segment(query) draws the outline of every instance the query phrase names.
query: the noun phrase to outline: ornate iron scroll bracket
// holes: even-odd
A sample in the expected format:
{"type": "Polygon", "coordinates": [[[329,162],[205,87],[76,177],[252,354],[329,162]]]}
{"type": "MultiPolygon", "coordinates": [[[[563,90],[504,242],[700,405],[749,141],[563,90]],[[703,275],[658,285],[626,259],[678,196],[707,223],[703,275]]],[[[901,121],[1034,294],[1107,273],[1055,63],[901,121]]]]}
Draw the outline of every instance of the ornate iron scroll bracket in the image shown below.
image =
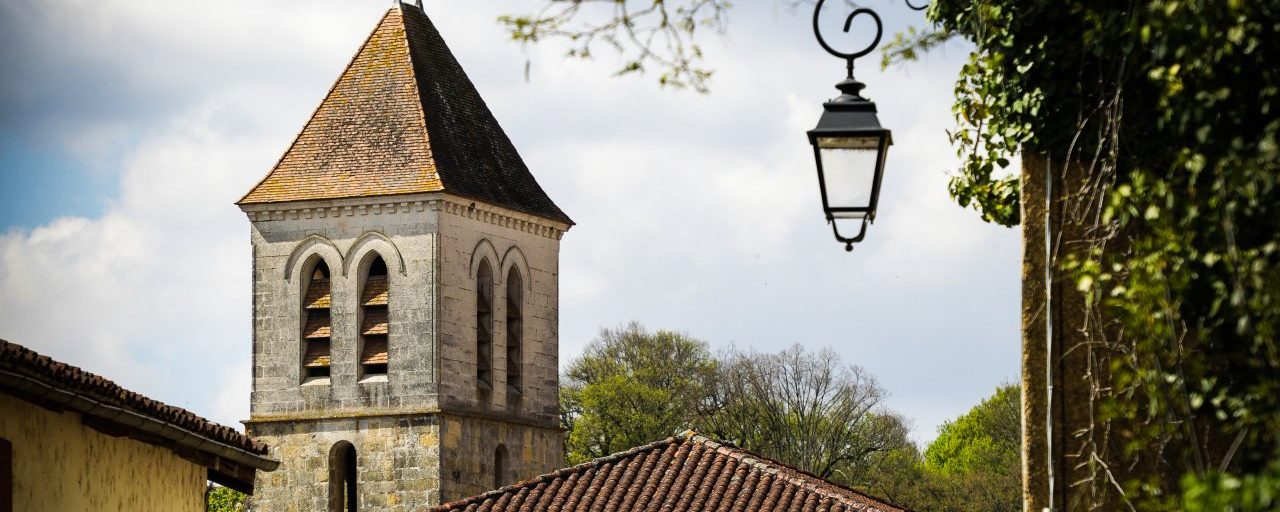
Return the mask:
{"type": "MultiPolygon", "coordinates": [[[[837,50],[828,43],[822,34],[819,25],[820,14],[826,0],[817,0],[814,11],[813,20],[813,30],[818,41],[824,50],[836,57],[846,60],[848,78],[853,79],[854,61],[874,51],[880,43],[883,33],[883,24],[881,18],[874,10],[863,7],[856,8],[849,14],[844,23],[842,30],[846,33],[850,32],[854,19],[861,15],[869,15],[875,23],[876,30],[874,38],[870,44],[856,52],[848,53],[837,50]]],[[[903,1],[911,10],[920,11],[927,9],[929,4],[917,6],[909,0],[903,1]]]]}

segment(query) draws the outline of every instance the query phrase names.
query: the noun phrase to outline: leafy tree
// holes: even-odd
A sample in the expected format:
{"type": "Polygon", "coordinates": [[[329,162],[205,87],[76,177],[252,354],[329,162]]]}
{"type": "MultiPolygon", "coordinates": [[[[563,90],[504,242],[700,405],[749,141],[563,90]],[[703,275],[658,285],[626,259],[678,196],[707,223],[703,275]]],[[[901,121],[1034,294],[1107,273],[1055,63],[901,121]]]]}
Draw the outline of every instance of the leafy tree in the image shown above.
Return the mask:
{"type": "Polygon", "coordinates": [[[939,434],[924,452],[924,461],[929,469],[948,475],[970,474],[992,468],[1010,468],[1016,473],[1019,468],[1021,443],[1020,391],[1018,385],[1009,384],[997,388],[995,394],[974,407],[967,413],[939,427],[939,434]]]}
{"type": "Polygon", "coordinates": [[[713,388],[717,365],[705,342],[674,332],[661,330],[651,333],[635,322],[619,328],[602,330],[598,338],[588,345],[582,356],[570,363],[562,382],[561,395],[564,422],[569,431],[566,447],[569,463],[575,463],[610,454],[667,437],[681,430],[697,427],[713,388]]]}
{"type": "Polygon", "coordinates": [[[885,393],[874,378],[860,367],[844,364],[832,350],[809,351],[797,344],[790,348],[774,354],[731,351],[724,356],[717,397],[719,409],[709,420],[709,430],[715,436],[760,454],[842,483],[862,487],[888,452],[908,445],[908,428],[903,419],[883,406],[885,393]]]}
{"type": "Polygon", "coordinates": [[[923,458],[923,466],[933,479],[945,481],[950,490],[944,494],[954,497],[963,497],[970,507],[980,502],[983,510],[993,512],[1014,512],[1022,509],[1021,482],[1021,437],[1020,388],[1016,385],[1005,385],[997,388],[995,394],[954,420],[946,422],[939,429],[939,435],[926,449],[923,458]]]}
{"type": "Polygon", "coordinates": [[[940,427],[939,435],[922,453],[912,444],[887,452],[875,471],[871,473],[866,489],[873,494],[916,510],[934,512],[1016,512],[1021,510],[1019,388],[1012,384],[997,389],[995,394],[973,408],[967,413],[940,427]]]}
{"type": "Polygon", "coordinates": [[[832,350],[811,351],[797,345],[773,354],[731,349],[713,357],[704,342],[669,331],[651,332],[634,323],[615,329],[605,329],[568,368],[562,392],[569,458],[574,463],[634,447],[689,428],[831,480],[917,510],[940,512],[1011,512],[1021,508],[1018,473],[1020,439],[1019,392],[1017,386],[1004,386],[966,414],[943,426],[939,435],[923,454],[909,439],[907,421],[884,405],[885,392],[871,375],[857,366],[845,365],[832,350]]]}
{"type": "Polygon", "coordinates": [[[881,464],[894,460],[894,451],[910,447],[907,424],[900,416],[884,407],[884,391],[868,373],[855,366],[845,366],[832,350],[809,351],[798,345],[775,354],[731,350],[713,358],[706,343],[671,331],[649,332],[637,323],[614,329],[605,329],[567,369],[561,391],[564,425],[569,432],[566,449],[572,464],[657,440],[690,428],[835,481],[866,489],[881,464]]]}
{"type": "Polygon", "coordinates": [[[206,493],[206,510],[209,512],[245,512],[247,504],[247,495],[235,490],[222,486],[209,483],[206,493]]]}

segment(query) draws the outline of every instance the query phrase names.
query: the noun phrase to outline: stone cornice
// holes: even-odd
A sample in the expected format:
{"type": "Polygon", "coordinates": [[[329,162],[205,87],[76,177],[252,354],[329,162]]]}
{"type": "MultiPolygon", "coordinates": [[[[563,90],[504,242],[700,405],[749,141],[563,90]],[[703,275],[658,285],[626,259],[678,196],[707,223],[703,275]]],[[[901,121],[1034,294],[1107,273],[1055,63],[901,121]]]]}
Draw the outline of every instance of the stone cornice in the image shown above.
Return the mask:
{"type": "Polygon", "coordinates": [[[472,199],[440,193],[304,201],[239,205],[252,222],[268,222],[320,218],[350,217],[354,216],[408,214],[428,211],[437,211],[559,241],[570,226],[566,224],[496,206],[472,199]]]}
{"type": "Polygon", "coordinates": [[[442,194],[413,194],[412,195],[335,199],[239,205],[252,222],[264,222],[362,215],[405,214],[437,209],[442,194]]]}
{"type": "Polygon", "coordinates": [[[430,416],[470,418],[556,430],[563,430],[557,420],[541,420],[493,412],[482,412],[426,407],[424,408],[396,409],[368,408],[343,410],[329,410],[267,415],[255,415],[249,419],[240,422],[247,426],[280,423],[378,418],[383,417],[430,416]]]}
{"type": "Polygon", "coordinates": [[[569,225],[518,212],[479,201],[457,196],[446,195],[442,203],[444,213],[450,214],[548,238],[560,240],[569,225]]]}

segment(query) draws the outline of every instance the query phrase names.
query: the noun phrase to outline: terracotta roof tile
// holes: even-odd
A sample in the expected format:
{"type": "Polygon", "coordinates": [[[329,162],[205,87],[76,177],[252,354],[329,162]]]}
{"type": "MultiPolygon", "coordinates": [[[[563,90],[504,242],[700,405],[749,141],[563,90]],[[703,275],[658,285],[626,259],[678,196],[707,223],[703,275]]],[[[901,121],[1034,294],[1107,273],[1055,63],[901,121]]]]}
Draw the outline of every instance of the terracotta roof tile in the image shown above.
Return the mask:
{"type": "Polygon", "coordinates": [[[59,362],[15,343],[0,339],[0,370],[36,380],[53,387],[70,392],[82,394],[102,403],[108,404],[179,427],[213,441],[259,455],[265,455],[269,452],[267,446],[252,439],[233,428],[209,421],[185,409],[165,404],[124,388],[107,379],[74,366],[59,362]]]}
{"type": "Polygon", "coordinates": [[[419,8],[402,4],[389,10],[361,47],[298,136],[270,173],[239,202],[249,204],[446,191],[572,225],[572,221],[546,195],[429,19],[419,8]]]}
{"type": "Polygon", "coordinates": [[[762,510],[796,512],[808,511],[907,512],[902,508],[774,461],[716,442],[692,432],[544,475],[479,495],[439,506],[431,510],[439,512],[453,511],[534,512],[593,510],[626,512],[678,510],[692,512],[714,511],[741,512],[762,510]]]}

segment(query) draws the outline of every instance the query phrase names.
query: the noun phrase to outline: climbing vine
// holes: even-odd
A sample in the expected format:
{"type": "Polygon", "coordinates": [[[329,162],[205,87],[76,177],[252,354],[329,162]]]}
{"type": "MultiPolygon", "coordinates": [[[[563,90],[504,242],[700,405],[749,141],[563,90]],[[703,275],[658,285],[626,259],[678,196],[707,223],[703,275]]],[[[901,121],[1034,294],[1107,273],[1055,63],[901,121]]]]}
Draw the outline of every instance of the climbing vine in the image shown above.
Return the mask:
{"type": "Polygon", "coordinates": [[[1018,177],[1004,170],[1012,156],[1031,150],[1062,164],[1051,172],[1083,169],[1084,178],[1066,211],[1087,228],[1084,242],[1056,256],[1084,295],[1088,329],[1082,349],[1102,365],[1087,376],[1093,384],[1092,427],[1074,434],[1092,481],[1081,482],[1095,508],[1147,510],[1276,510],[1280,503],[1280,409],[1280,197],[1277,134],[1280,130],[1280,37],[1280,0],[1167,0],[1100,2],[1076,0],[937,0],[929,13],[939,32],[899,37],[888,54],[910,56],[913,45],[934,44],[941,36],[964,37],[976,46],[956,85],[954,144],[963,160],[950,185],[959,204],[976,208],[985,220],[1009,226],[1019,222],[1018,177]]]}

